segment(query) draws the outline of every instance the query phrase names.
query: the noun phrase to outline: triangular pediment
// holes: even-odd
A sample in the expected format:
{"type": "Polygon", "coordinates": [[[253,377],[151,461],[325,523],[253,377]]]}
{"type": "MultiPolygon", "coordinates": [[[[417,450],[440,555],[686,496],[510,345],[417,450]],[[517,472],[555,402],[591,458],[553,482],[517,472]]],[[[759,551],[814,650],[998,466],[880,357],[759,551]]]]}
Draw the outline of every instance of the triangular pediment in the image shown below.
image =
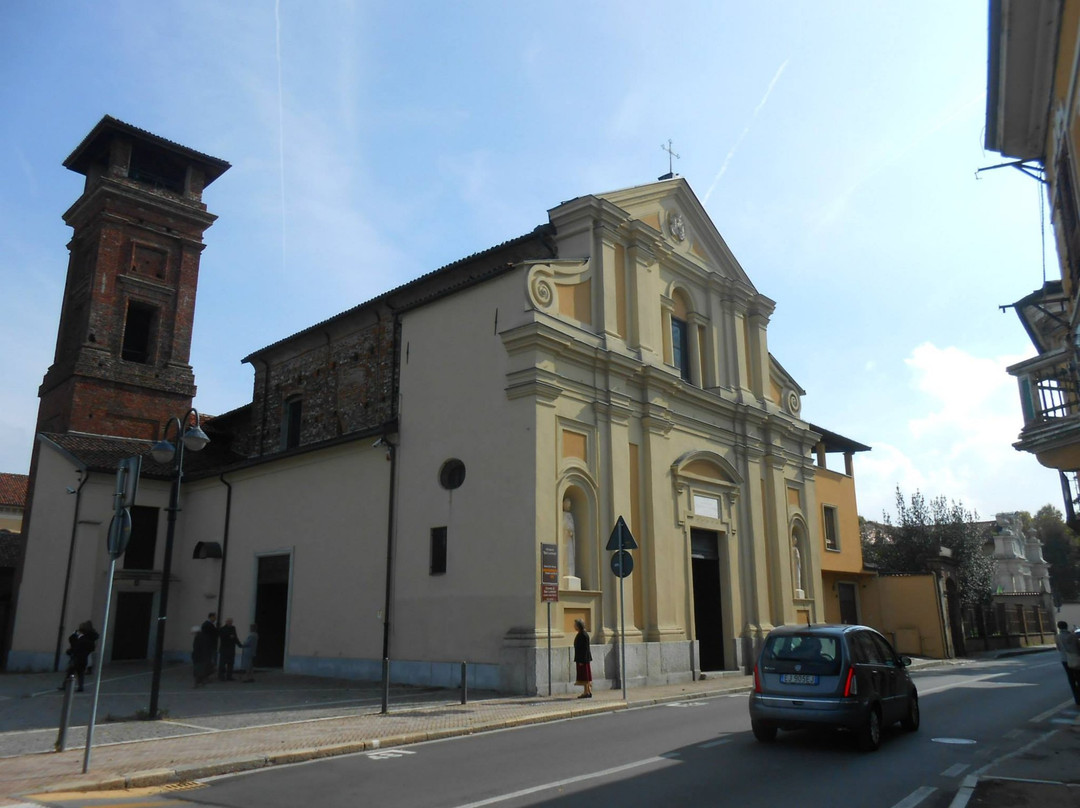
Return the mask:
{"type": "Polygon", "coordinates": [[[626,212],[629,216],[658,231],[666,244],[672,251],[721,275],[747,284],[756,292],[750,279],[739,263],[686,180],[680,176],[670,179],[595,195],[626,212]]]}

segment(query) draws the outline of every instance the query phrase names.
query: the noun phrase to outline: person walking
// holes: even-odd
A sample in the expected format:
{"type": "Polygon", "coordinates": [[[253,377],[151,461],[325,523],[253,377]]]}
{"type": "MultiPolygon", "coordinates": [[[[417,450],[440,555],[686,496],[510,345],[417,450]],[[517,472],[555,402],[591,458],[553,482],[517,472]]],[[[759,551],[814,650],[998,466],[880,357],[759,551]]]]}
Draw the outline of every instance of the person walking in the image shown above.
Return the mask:
{"type": "Polygon", "coordinates": [[[249,633],[242,645],[241,663],[240,666],[245,675],[244,682],[254,682],[254,662],[257,651],[259,637],[257,624],[251,623],[249,633]]]}
{"type": "Polygon", "coordinates": [[[1080,640],[1065,621],[1060,621],[1056,624],[1059,630],[1056,636],[1055,641],[1075,702],[1080,706],[1080,640]]]}
{"type": "MultiPolygon", "coordinates": [[[[88,664],[88,659],[95,649],[96,642],[99,636],[93,627],[91,621],[84,621],[69,637],[69,647],[67,651],[69,659],[65,677],[69,678],[73,676],[77,677],[77,692],[84,692],[84,679],[88,664]]],[[[59,689],[63,690],[65,685],[61,685],[59,689]]]]}
{"type": "Polygon", "coordinates": [[[232,618],[226,618],[224,625],[218,631],[218,681],[234,681],[233,673],[236,648],[243,646],[239,640],[232,618]]]}
{"type": "Polygon", "coordinates": [[[574,641],[574,660],[576,667],[576,684],[584,687],[583,693],[578,698],[592,698],[592,683],[591,664],[592,658],[590,644],[590,639],[582,619],[575,619],[574,624],[577,631],[574,641]]]}

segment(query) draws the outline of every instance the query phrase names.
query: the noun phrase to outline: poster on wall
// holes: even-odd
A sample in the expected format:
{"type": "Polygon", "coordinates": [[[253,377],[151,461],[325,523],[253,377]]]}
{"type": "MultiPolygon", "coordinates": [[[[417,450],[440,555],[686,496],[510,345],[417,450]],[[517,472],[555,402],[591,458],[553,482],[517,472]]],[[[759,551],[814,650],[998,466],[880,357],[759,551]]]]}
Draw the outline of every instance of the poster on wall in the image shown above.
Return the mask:
{"type": "Polygon", "coordinates": [[[556,544],[541,543],[541,603],[558,602],[558,549],[556,544]]]}

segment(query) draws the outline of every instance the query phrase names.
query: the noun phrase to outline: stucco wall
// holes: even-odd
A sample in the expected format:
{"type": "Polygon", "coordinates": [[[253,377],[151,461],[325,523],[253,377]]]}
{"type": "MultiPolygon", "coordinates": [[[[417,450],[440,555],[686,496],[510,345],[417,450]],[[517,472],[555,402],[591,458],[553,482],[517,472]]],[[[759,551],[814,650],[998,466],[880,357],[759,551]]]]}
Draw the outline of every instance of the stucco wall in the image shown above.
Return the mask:
{"type": "Polygon", "coordinates": [[[880,576],[869,580],[866,588],[861,590],[869,619],[865,622],[891,638],[899,653],[943,659],[946,655],[936,579],[933,575],[880,576]]]}
{"type": "Polygon", "coordinates": [[[522,321],[524,277],[516,271],[407,313],[402,317],[401,342],[398,519],[396,531],[394,658],[498,663],[504,637],[513,630],[533,627],[533,608],[538,597],[537,546],[536,416],[532,398],[508,399],[507,391],[508,354],[498,333],[522,321]],[[431,528],[447,527],[447,566],[445,574],[429,574],[431,528]],[[454,491],[441,487],[438,473],[445,462],[453,458],[463,461],[466,471],[464,483],[454,491]]]}

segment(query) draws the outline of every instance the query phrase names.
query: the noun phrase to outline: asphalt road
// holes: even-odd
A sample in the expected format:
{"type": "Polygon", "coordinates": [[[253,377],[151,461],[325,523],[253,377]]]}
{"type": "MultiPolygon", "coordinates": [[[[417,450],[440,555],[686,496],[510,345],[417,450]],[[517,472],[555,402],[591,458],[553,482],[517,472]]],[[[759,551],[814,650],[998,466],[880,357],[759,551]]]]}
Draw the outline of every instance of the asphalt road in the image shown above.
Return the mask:
{"type": "Polygon", "coordinates": [[[392,749],[215,779],[199,788],[162,795],[149,804],[282,808],[311,804],[333,808],[369,804],[390,808],[559,806],[756,805],[798,805],[802,808],[915,808],[945,808],[963,779],[1038,737],[1057,716],[1077,716],[1055,654],[1039,654],[916,673],[922,706],[922,728],[912,735],[892,728],[877,753],[859,754],[847,733],[784,732],[774,745],[759,744],[750,734],[745,695],[678,703],[392,749]]]}
{"type": "MultiPolygon", "coordinates": [[[[782,733],[776,744],[760,745],[750,735],[745,694],[733,695],[602,714],[553,724],[543,724],[234,775],[176,787],[120,792],[38,795],[35,802],[55,806],[225,807],[320,805],[440,806],[455,807],[550,805],[563,806],[772,805],[913,808],[947,808],[966,775],[993,773],[1016,762],[1008,758],[1063,722],[1074,724],[1080,719],[1054,653],[1040,654],[924,670],[914,674],[922,695],[923,727],[914,735],[891,729],[878,753],[860,754],[846,733],[782,733]]],[[[1053,761],[1072,770],[1054,776],[1076,781],[1080,760],[1068,753],[1053,761]]],[[[316,697],[306,705],[318,710],[353,706],[323,702],[316,697]]]]}

